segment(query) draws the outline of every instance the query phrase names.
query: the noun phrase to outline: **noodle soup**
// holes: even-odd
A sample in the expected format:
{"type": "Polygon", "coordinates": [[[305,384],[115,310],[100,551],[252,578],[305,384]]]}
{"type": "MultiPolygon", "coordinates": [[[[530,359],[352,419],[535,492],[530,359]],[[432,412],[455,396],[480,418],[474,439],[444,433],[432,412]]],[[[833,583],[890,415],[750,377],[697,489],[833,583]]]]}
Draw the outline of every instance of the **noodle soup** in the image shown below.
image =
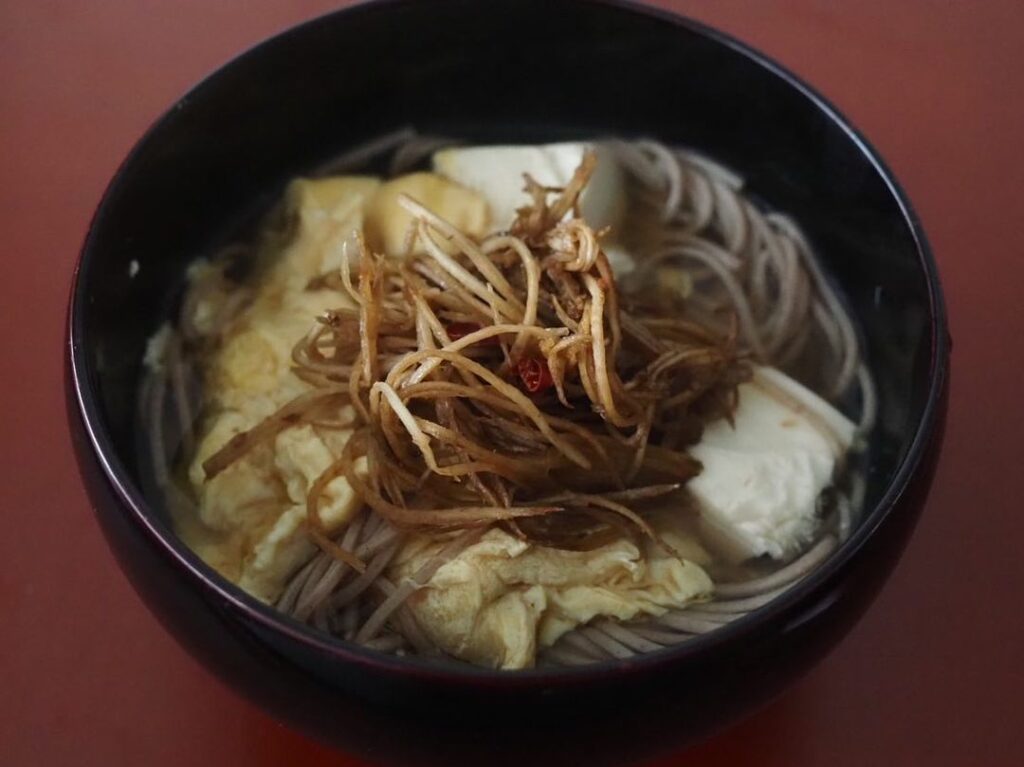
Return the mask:
{"type": "Polygon", "coordinates": [[[854,526],[864,496],[858,456],[874,418],[873,389],[853,324],[796,223],[744,196],[741,178],[700,154],[647,141],[466,148],[435,139],[397,133],[340,159],[308,178],[295,179],[256,235],[194,265],[179,316],[151,339],[143,402],[155,491],[166,501],[182,539],[223,576],[297,620],[379,651],[447,659],[509,670],[540,665],[577,665],[654,651],[717,628],[768,602],[820,563],[854,526]],[[387,178],[356,174],[370,162],[391,167],[387,178]]]}

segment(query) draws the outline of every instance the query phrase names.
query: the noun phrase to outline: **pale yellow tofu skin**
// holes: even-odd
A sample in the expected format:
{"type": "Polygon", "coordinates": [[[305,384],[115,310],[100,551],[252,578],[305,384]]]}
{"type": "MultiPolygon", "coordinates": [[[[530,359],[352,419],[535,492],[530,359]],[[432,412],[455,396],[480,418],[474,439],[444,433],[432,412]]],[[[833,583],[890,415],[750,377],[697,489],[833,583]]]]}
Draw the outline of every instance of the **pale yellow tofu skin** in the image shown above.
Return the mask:
{"type": "Polygon", "coordinates": [[[297,225],[297,232],[282,258],[274,263],[268,276],[261,281],[261,290],[275,295],[274,288],[287,287],[287,292],[301,293],[309,279],[341,266],[343,249],[352,249],[349,255],[355,261],[357,237],[363,228],[367,212],[382,183],[374,177],[351,176],[315,180],[298,179],[290,183],[285,195],[286,209],[297,225]]]}
{"type": "Polygon", "coordinates": [[[368,247],[391,256],[403,256],[413,217],[399,203],[399,195],[407,195],[464,233],[476,237],[481,237],[487,233],[490,220],[488,205],[480,195],[437,174],[423,172],[402,176],[383,184],[376,193],[366,215],[365,231],[368,247]]]}
{"type": "MultiPolygon", "coordinates": [[[[643,552],[633,543],[624,539],[587,552],[564,551],[530,544],[494,528],[437,572],[425,587],[411,597],[410,608],[430,639],[446,652],[479,665],[503,669],[531,668],[539,648],[553,644],[562,634],[600,615],[627,621],[641,615],[660,615],[668,610],[708,598],[713,584],[699,564],[650,548],[643,552]]],[[[442,547],[419,540],[407,545],[391,569],[395,580],[410,576],[442,547]]]]}
{"type": "MultiPolygon", "coordinates": [[[[188,479],[198,499],[199,518],[176,520],[182,537],[207,562],[255,596],[270,603],[277,599],[289,577],[315,552],[306,529],[306,495],[310,485],[340,455],[349,433],[319,430],[307,425],[282,432],[272,443],[255,449],[209,480],[201,464],[234,436],[251,428],[310,387],[291,372],[291,349],[311,328],[317,316],[346,302],[336,291],[306,290],[309,280],[340,265],[342,247],[354,247],[364,224],[364,214],[381,182],[373,178],[349,177],[313,181],[299,180],[290,183],[284,201],[295,228],[294,237],[256,283],[255,298],[226,331],[219,349],[208,359],[204,379],[204,404],[208,414],[201,425],[199,445],[188,470],[188,479]]],[[[340,531],[359,504],[347,482],[341,477],[328,485],[319,510],[328,532],[340,531]]]]}
{"type": "MultiPolygon", "coordinates": [[[[485,233],[489,215],[484,199],[449,180],[430,173],[416,173],[383,183],[374,177],[354,176],[294,180],[284,195],[284,210],[294,232],[290,241],[258,277],[252,302],[227,328],[218,349],[207,361],[204,382],[205,421],[200,425],[199,447],[188,468],[188,480],[198,500],[199,516],[176,520],[180,534],[202,558],[231,580],[264,601],[275,602],[290,577],[315,551],[306,526],[306,496],[311,485],[341,454],[349,433],[302,426],[282,432],[271,444],[256,448],[213,478],[208,479],[201,464],[236,435],[247,430],[311,387],[292,373],[291,350],[325,311],[351,304],[335,291],[308,289],[311,280],[357,259],[360,235],[374,251],[398,256],[411,218],[397,205],[398,194],[408,194],[472,235],[485,233]]],[[[337,478],[324,489],[318,512],[328,534],[340,531],[360,504],[344,478],[337,478]]],[[[198,325],[216,314],[217,306],[198,305],[198,325]]],[[[207,266],[199,263],[193,273],[198,278],[207,266]]]]}

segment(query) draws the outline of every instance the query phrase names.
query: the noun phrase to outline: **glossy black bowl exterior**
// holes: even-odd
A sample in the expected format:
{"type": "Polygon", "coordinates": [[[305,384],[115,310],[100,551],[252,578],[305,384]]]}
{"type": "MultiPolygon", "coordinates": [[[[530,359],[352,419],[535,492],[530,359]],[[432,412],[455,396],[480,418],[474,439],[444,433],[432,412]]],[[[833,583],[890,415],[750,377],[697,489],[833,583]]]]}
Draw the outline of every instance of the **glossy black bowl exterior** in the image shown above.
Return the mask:
{"type": "Polygon", "coordinates": [[[69,309],[67,411],[83,477],[111,547],[146,604],[175,635],[216,673],[277,717],[354,752],[398,763],[532,764],[585,758],[588,764],[621,764],[702,736],[769,698],[823,656],[851,627],[896,564],[925,499],[941,439],[948,373],[948,335],[936,271],[915,216],[879,158],[835,111],[789,73],[734,41],[681,19],[616,3],[537,0],[397,1],[359,6],[298,27],[241,56],[194,89],[154,126],[121,167],[100,205],[83,251],[69,309]],[[276,196],[286,181],[349,145],[406,124],[473,140],[524,142],[573,136],[642,135],[699,148],[745,173],[752,194],[801,220],[860,321],[880,394],[880,423],[871,445],[867,516],[853,536],[819,571],[757,614],[673,650],[575,671],[506,673],[423,665],[348,647],[283,618],[218,577],[176,539],[161,508],[141,494],[134,417],[144,342],[162,321],[188,262],[276,196]]]}

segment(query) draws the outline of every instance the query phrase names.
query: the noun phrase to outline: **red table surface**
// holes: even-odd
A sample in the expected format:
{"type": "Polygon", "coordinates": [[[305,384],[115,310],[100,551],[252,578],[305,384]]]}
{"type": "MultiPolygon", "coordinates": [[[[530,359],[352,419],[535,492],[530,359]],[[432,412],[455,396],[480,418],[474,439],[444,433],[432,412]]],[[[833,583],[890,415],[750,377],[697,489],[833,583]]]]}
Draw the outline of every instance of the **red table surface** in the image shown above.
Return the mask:
{"type": "MultiPolygon", "coordinates": [[[[953,386],[946,443],[930,502],[901,564],[868,615],[828,659],[771,705],[700,746],[652,765],[727,765],[1024,764],[1024,614],[1020,592],[1024,579],[1024,525],[1020,501],[1024,316],[1020,309],[1024,256],[1024,4],[1017,2],[812,2],[678,1],[663,4],[734,34],[780,60],[825,93],[869,136],[900,178],[922,217],[943,275],[955,342],[953,386]]],[[[115,167],[152,120],[199,78],[253,43],[336,5],[316,0],[61,1],[0,2],[0,332],[3,342],[0,539],[0,763],[7,765],[366,764],[320,746],[280,725],[224,687],[175,644],[138,600],[101,538],[73,464],[61,400],[62,331],[69,278],[91,213],[115,167]]]]}

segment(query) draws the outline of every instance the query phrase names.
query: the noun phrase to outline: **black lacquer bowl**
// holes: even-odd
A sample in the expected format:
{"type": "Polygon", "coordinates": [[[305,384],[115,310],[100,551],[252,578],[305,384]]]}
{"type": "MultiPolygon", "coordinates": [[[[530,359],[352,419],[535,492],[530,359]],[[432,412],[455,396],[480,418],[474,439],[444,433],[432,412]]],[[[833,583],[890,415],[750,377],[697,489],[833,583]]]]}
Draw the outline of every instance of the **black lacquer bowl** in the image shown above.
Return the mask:
{"type": "Polygon", "coordinates": [[[531,0],[398,0],[355,7],[300,26],[240,56],[183,97],[143,138],[116,174],[96,214],[79,263],[70,306],[67,369],[68,414],[81,472],[110,546],[146,604],[179,640],[223,679],[278,718],[349,751],[389,763],[534,764],[578,758],[588,764],[623,764],[700,738],[771,697],[815,663],[849,630],[888,576],[909,537],[926,496],[941,438],[948,377],[949,339],[936,269],[917,220],[906,199],[877,155],[835,110],[780,66],[728,38],[680,18],[611,2],[531,0]],[[750,192],[801,221],[858,317],[880,393],[880,423],[871,443],[867,513],[851,538],[814,574],[761,611],[674,649],[633,660],[568,671],[493,672],[461,667],[427,666],[350,647],[285,619],[217,576],[176,539],[161,508],[143,498],[136,449],[136,395],[146,338],[157,328],[190,260],[281,192],[285,181],[351,145],[410,123],[425,132],[483,141],[520,142],[593,135],[648,136],[701,149],[745,174],[750,192]]]}

